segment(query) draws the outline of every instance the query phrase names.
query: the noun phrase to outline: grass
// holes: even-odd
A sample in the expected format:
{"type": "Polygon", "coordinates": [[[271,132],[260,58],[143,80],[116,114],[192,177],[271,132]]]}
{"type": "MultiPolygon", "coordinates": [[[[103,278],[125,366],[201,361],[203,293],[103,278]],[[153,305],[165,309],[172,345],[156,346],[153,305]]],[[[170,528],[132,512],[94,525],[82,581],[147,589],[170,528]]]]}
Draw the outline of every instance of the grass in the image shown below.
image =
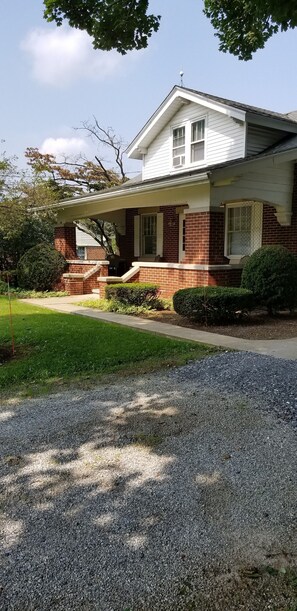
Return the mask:
{"type": "MultiPolygon", "coordinates": [[[[112,375],[112,380],[117,380],[116,374],[134,374],[143,373],[168,366],[185,364],[188,360],[200,358],[217,350],[210,347],[192,342],[176,340],[83,317],[55,312],[13,300],[12,304],[13,318],[16,346],[16,352],[14,357],[0,366],[0,388],[8,392],[22,389],[22,395],[29,396],[44,393],[66,383],[98,380],[101,376],[112,375]]],[[[0,297],[0,335],[2,348],[10,344],[9,310],[7,297],[0,297]]]]}

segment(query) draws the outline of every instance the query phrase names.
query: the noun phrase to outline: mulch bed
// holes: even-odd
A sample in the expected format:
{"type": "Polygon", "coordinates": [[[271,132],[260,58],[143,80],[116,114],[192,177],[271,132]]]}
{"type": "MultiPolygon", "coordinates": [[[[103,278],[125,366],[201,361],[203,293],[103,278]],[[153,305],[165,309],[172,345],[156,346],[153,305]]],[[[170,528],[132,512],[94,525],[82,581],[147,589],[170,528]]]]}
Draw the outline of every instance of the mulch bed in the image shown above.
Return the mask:
{"type": "Polygon", "coordinates": [[[205,326],[191,322],[172,311],[151,312],[146,314],[141,314],[142,317],[157,321],[209,332],[246,339],[255,340],[286,339],[297,337],[297,313],[293,313],[285,312],[273,317],[268,316],[266,312],[260,310],[252,313],[247,317],[236,324],[232,325],[223,325],[205,326]]]}

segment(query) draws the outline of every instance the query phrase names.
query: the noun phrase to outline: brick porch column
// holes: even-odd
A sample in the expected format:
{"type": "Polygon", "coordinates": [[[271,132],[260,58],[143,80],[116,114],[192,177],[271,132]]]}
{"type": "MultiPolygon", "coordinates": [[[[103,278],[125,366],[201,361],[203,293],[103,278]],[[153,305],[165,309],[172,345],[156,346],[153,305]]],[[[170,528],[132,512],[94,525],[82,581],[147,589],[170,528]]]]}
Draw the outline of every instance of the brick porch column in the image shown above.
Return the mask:
{"type": "Polygon", "coordinates": [[[72,224],[66,224],[68,225],[58,226],[55,228],[54,239],[54,244],[56,249],[67,259],[73,260],[77,258],[76,249],[76,227],[72,224]]]}
{"type": "Polygon", "coordinates": [[[194,264],[204,264],[204,265],[229,263],[224,256],[224,215],[223,211],[210,211],[196,212],[187,211],[185,215],[185,255],[183,263],[194,264]]]}

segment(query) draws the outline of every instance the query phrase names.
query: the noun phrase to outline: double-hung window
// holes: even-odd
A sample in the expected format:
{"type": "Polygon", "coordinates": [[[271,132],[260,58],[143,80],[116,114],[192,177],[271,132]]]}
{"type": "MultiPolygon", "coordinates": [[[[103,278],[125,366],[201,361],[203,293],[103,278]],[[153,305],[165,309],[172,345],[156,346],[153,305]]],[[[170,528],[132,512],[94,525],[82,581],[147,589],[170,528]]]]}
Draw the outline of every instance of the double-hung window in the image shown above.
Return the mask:
{"type": "Polygon", "coordinates": [[[247,202],[242,204],[229,204],[226,208],[226,228],[225,251],[225,255],[231,259],[240,259],[245,256],[249,255],[261,246],[262,236],[262,208],[261,204],[247,202]]]}
{"type": "Polygon", "coordinates": [[[206,153],[205,139],[206,125],[206,118],[188,121],[183,125],[172,128],[172,163],[173,169],[183,168],[185,166],[189,166],[192,164],[198,164],[205,161],[206,153]]]}
{"type": "Polygon", "coordinates": [[[179,167],[185,165],[186,139],[185,126],[181,126],[173,129],[173,151],[172,149],[173,157],[173,167],[179,167]]]}
{"type": "Polygon", "coordinates": [[[203,161],[205,157],[205,119],[204,119],[193,122],[191,125],[191,163],[203,161]]]}
{"type": "Polygon", "coordinates": [[[146,214],[141,216],[141,254],[145,256],[150,256],[156,255],[157,249],[157,214],[146,214]]]}

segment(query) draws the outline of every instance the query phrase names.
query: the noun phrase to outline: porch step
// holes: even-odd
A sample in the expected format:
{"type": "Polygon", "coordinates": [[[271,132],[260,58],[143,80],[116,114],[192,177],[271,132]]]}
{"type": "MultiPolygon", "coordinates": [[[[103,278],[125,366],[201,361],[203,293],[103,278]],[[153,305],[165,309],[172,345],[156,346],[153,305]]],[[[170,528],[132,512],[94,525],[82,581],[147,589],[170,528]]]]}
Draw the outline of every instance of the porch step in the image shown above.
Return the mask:
{"type": "Polygon", "coordinates": [[[96,288],[94,288],[93,290],[92,288],[92,293],[98,295],[100,294],[100,289],[96,288]]]}

